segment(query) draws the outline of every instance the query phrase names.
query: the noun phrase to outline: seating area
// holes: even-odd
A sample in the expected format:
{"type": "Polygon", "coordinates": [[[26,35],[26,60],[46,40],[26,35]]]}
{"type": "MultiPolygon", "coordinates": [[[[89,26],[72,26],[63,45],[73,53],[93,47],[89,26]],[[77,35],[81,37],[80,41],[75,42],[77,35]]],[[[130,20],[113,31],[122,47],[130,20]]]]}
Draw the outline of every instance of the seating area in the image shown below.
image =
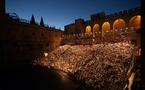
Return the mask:
{"type": "Polygon", "coordinates": [[[79,81],[93,88],[94,89],[100,89],[102,90],[107,88],[107,90],[113,90],[112,88],[120,90],[125,84],[125,80],[127,76],[127,74],[133,62],[132,63],[133,59],[134,49],[135,48],[134,44],[127,42],[117,42],[115,43],[103,43],[91,45],[64,45],[59,47],[50,53],[48,56],[38,60],[36,60],[37,63],[47,67],[49,68],[52,67],[56,69],[60,70],[72,76],[73,76],[74,79],[79,81]]]}

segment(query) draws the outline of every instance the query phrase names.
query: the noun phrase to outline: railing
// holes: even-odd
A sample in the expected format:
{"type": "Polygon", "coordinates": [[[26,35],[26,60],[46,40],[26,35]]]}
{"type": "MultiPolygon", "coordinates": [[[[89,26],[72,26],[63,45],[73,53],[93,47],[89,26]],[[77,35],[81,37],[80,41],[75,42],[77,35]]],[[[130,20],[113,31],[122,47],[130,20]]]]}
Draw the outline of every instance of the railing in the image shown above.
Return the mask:
{"type": "Polygon", "coordinates": [[[136,29],[131,30],[127,29],[125,30],[123,30],[111,32],[106,32],[103,34],[100,32],[95,32],[94,34],[90,33],[78,34],[76,34],[62,35],[62,38],[63,42],[70,42],[68,43],[73,42],[80,43],[85,41],[85,42],[89,41],[89,42],[91,41],[95,43],[98,42],[109,42],[116,41],[114,42],[123,41],[129,41],[136,40],[136,29]]]}

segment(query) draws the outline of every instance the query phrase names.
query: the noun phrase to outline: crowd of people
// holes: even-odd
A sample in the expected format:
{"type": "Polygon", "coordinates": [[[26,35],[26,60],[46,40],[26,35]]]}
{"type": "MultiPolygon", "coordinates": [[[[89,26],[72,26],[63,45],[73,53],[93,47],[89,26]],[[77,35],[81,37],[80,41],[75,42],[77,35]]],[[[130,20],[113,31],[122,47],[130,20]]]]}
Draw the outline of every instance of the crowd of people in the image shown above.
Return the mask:
{"type": "Polygon", "coordinates": [[[134,45],[128,42],[118,42],[116,43],[103,43],[91,45],[64,45],[59,47],[53,51],[46,57],[42,59],[37,60],[37,64],[38,63],[44,66],[51,67],[61,70],[69,74],[79,81],[88,85],[95,89],[102,88],[109,88],[107,87],[113,86],[117,88],[121,88],[124,84],[125,79],[128,71],[132,62],[134,50],[134,45]]]}

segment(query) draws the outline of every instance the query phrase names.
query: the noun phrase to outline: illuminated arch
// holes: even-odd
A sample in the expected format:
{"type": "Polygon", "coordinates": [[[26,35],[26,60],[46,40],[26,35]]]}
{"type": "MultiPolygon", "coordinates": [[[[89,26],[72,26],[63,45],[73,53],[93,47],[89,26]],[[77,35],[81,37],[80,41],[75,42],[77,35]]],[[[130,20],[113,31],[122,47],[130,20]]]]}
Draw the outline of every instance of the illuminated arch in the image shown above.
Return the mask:
{"type": "Polygon", "coordinates": [[[138,28],[140,28],[141,24],[141,16],[139,15],[135,15],[137,16],[132,17],[129,22],[129,28],[133,27],[138,28]]]}
{"type": "Polygon", "coordinates": [[[85,33],[91,33],[91,28],[92,27],[88,26],[87,25],[85,33]]]}
{"type": "Polygon", "coordinates": [[[93,27],[93,31],[95,32],[99,32],[100,30],[100,28],[98,24],[95,24],[93,27]]]}
{"type": "Polygon", "coordinates": [[[121,30],[125,29],[125,21],[122,19],[118,19],[114,21],[116,22],[113,23],[113,32],[116,28],[118,31],[121,30]]]}
{"type": "Polygon", "coordinates": [[[104,22],[102,26],[102,35],[106,32],[110,32],[110,23],[108,22],[104,22]]]}

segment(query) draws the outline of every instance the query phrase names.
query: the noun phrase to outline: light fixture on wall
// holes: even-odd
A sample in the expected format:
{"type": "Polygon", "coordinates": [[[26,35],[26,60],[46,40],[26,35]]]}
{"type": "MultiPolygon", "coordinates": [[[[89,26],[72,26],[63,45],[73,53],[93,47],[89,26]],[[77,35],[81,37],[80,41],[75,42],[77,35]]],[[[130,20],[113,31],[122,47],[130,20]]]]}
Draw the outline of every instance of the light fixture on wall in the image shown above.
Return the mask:
{"type": "Polygon", "coordinates": [[[46,58],[48,55],[48,53],[45,52],[44,55],[46,58]]]}

